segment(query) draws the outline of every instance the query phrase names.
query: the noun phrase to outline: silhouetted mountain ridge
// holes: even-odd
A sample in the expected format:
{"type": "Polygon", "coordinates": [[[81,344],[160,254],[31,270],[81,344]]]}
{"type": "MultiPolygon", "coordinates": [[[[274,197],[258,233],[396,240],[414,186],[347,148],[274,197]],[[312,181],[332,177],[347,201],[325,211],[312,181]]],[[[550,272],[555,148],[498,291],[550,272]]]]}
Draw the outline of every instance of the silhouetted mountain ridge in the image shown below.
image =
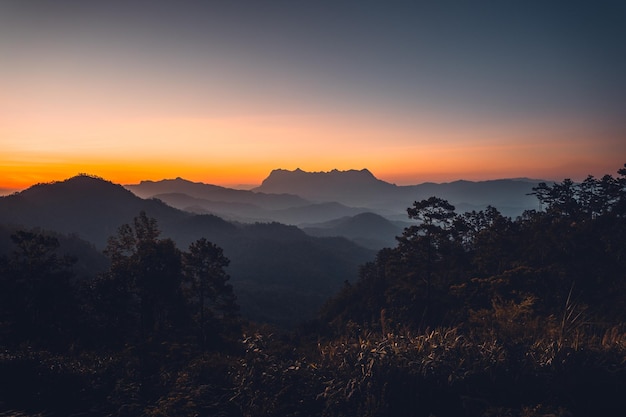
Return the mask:
{"type": "Polygon", "coordinates": [[[21,192],[0,198],[0,218],[2,223],[30,227],[38,227],[63,233],[73,233],[101,248],[105,247],[108,237],[116,233],[121,224],[130,222],[142,210],[159,219],[165,225],[190,215],[173,208],[157,200],[143,200],[121,186],[100,178],[84,175],[79,175],[63,181],[35,185],[21,192]]]}
{"type": "Polygon", "coordinates": [[[281,169],[273,170],[260,186],[252,190],[257,192],[272,193],[284,193],[295,194],[307,199],[318,201],[335,201],[350,205],[358,205],[369,202],[373,197],[385,198],[388,193],[393,192],[395,185],[377,179],[368,169],[340,171],[336,169],[328,172],[308,172],[298,169],[291,171],[281,169]],[[336,199],[340,194],[343,199],[336,199]]]}
{"type": "Polygon", "coordinates": [[[296,195],[290,195],[287,193],[267,193],[244,190],[233,189],[204,183],[188,181],[179,177],[175,179],[166,179],[159,181],[142,181],[138,184],[132,185],[126,185],[125,187],[137,195],[143,198],[150,198],[159,195],[180,194],[184,194],[194,198],[215,202],[238,203],[250,204],[265,209],[280,209],[309,204],[309,202],[296,195]]]}

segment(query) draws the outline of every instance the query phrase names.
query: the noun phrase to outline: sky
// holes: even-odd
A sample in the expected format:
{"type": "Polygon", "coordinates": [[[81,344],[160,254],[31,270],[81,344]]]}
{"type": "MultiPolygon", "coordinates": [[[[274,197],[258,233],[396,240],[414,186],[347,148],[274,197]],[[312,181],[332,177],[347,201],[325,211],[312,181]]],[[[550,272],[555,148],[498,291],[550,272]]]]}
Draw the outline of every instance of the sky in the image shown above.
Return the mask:
{"type": "Polygon", "coordinates": [[[61,180],[83,172],[124,184],[178,177],[220,185],[259,184],[274,168],[323,171],[367,168],[380,179],[399,184],[524,177],[560,180],[614,174],[626,161],[626,1],[369,1],[130,1],[0,0],[0,189],[21,189],[35,183],[61,180]]]}

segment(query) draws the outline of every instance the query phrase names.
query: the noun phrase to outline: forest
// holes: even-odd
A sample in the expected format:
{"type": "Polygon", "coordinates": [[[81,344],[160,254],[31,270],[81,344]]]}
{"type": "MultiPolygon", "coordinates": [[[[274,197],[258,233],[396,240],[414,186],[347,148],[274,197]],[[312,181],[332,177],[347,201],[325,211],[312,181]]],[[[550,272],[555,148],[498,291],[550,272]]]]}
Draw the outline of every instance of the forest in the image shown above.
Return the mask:
{"type": "Polygon", "coordinates": [[[341,290],[326,302],[316,318],[287,329],[243,319],[227,271],[230,260],[208,235],[182,248],[161,233],[157,221],[142,211],[110,237],[104,251],[109,264],[95,279],[85,280],[75,271],[81,260],[60,254],[61,238],[40,230],[16,230],[11,236],[13,252],[0,258],[0,416],[350,416],[596,416],[626,409],[626,213],[626,165],[614,176],[539,185],[532,190],[542,209],[526,211],[515,219],[503,215],[496,208],[460,213],[448,201],[434,196],[417,202],[407,209],[408,218],[416,221],[398,236],[396,246],[380,250],[373,261],[361,265],[357,280],[347,281],[341,290]]]}

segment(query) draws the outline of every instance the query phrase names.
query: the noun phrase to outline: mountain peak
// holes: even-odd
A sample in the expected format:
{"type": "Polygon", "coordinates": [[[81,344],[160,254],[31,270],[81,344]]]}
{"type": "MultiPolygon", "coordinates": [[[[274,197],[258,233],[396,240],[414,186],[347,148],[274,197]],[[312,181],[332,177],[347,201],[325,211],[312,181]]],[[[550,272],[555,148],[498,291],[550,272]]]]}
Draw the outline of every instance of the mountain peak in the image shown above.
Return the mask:
{"type": "Polygon", "coordinates": [[[381,197],[395,186],[389,183],[379,180],[367,169],[342,171],[335,169],[325,172],[307,172],[298,168],[292,171],[281,169],[273,170],[270,174],[255,191],[270,193],[284,193],[300,195],[308,199],[320,201],[339,201],[343,203],[359,205],[363,202],[370,201],[373,195],[381,197]]]}
{"type": "Polygon", "coordinates": [[[85,174],[82,173],[62,181],[55,181],[47,183],[36,184],[17,194],[29,200],[45,202],[51,199],[66,199],[71,200],[96,198],[107,198],[111,199],[124,198],[133,194],[120,185],[104,179],[95,175],[85,174]]]}
{"type": "Polygon", "coordinates": [[[46,195],[50,193],[57,193],[62,190],[65,193],[74,194],[72,193],[81,194],[102,193],[107,194],[113,192],[128,192],[123,187],[119,185],[98,176],[82,173],[62,181],[56,181],[48,183],[40,183],[32,186],[18,194],[26,197],[46,195]]]}
{"type": "Polygon", "coordinates": [[[376,179],[376,177],[366,168],[359,170],[354,169],[344,170],[333,169],[329,171],[313,171],[309,172],[298,168],[292,171],[285,169],[279,168],[271,171],[269,176],[262,182],[264,182],[273,177],[282,176],[292,176],[296,175],[301,176],[334,177],[340,176],[345,177],[351,176],[355,177],[359,176],[376,179]]]}
{"type": "Polygon", "coordinates": [[[90,241],[100,248],[105,247],[107,238],[115,233],[120,225],[129,222],[143,210],[150,216],[164,219],[185,218],[187,214],[170,207],[159,201],[141,199],[122,186],[93,175],[80,174],[65,180],[35,185],[17,194],[0,199],[0,216],[4,223],[53,230],[65,233],[76,233],[82,238],[90,241]]]}

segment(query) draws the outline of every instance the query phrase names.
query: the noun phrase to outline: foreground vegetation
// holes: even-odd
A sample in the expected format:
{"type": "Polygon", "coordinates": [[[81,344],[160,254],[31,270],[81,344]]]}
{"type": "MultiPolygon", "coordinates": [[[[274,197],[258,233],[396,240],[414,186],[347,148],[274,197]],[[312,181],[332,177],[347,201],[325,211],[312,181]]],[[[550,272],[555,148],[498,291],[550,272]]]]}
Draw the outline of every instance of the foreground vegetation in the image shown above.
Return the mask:
{"type": "Polygon", "coordinates": [[[71,260],[57,257],[55,238],[31,232],[15,233],[15,254],[1,260],[0,355],[0,410],[27,415],[210,416],[574,416],[609,415],[626,408],[626,220],[626,167],[617,177],[589,178],[581,183],[541,184],[534,192],[545,209],[526,213],[515,221],[492,209],[458,215],[447,201],[434,198],[415,203],[407,213],[420,222],[398,237],[398,246],[380,251],[375,261],[361,267],[360,280],[349,284],[326,304],[318,319],[289,332],[239,320],[235,299],[223,268],[229,263],[219,248],[204,239],[194,243],[183,253],[168,239],[160,239],[156,223],[143,214],[112,237],[106,252],[112,263],[108,271],[91,283],[74,279],[71,260]]]}

